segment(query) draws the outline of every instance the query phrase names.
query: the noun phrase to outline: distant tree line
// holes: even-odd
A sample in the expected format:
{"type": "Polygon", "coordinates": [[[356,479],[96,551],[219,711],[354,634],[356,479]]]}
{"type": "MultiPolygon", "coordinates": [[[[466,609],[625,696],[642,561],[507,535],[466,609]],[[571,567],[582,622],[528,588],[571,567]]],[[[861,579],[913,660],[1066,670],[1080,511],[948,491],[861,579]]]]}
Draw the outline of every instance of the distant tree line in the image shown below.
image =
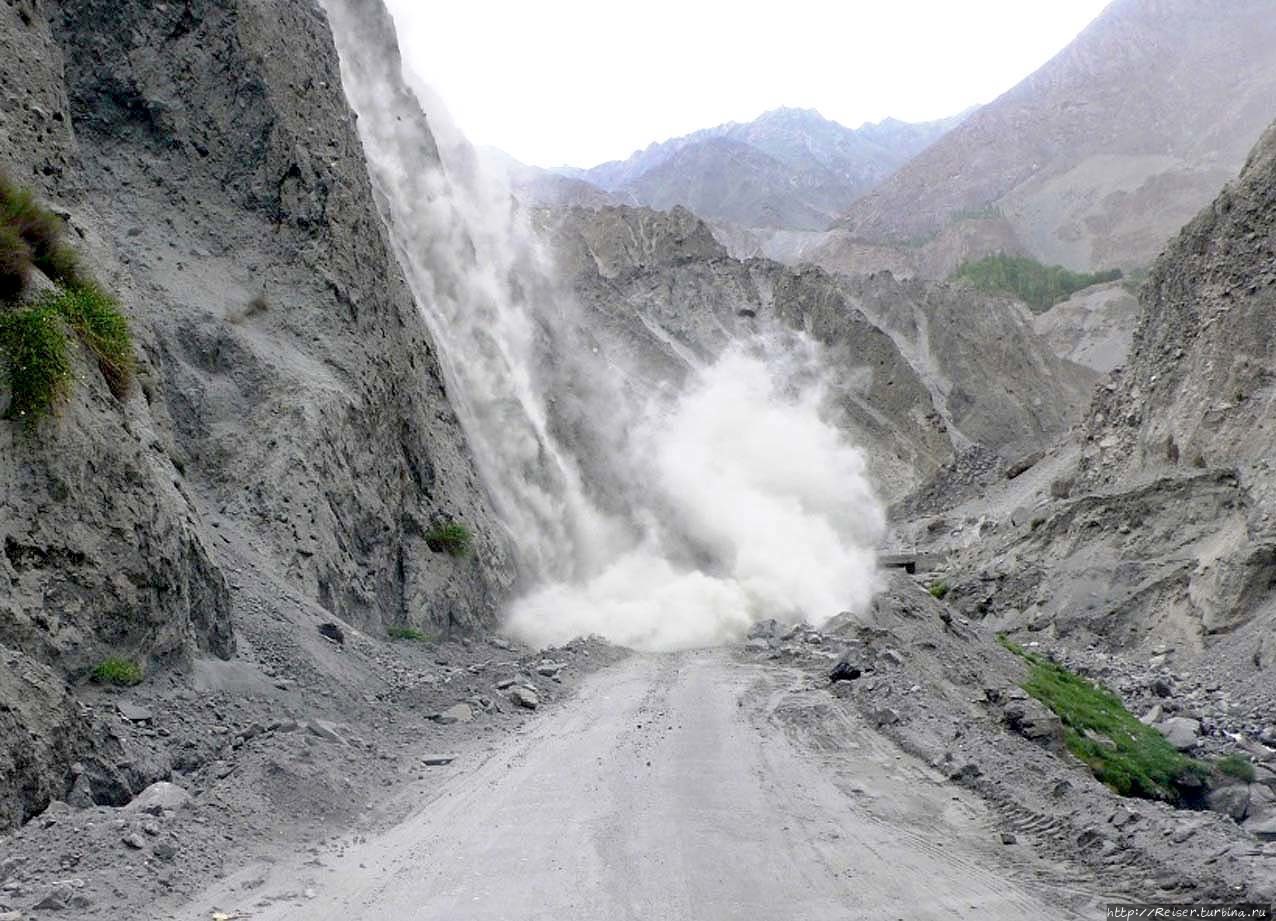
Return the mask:
{"type": "Polygon", "coordinates": [[[1027,257],[998,254],[963,263],[954,274],[952,278],[969,281],[979,290],[1013,295],[1024,302],[1035,312],[1043,312],[1078,291],[1096,284],[1118,280],[1123,276],[1121,270],[1117,269],[1094,273],[1078,273],[1057,265],[1047,266],[1027,257]]]}

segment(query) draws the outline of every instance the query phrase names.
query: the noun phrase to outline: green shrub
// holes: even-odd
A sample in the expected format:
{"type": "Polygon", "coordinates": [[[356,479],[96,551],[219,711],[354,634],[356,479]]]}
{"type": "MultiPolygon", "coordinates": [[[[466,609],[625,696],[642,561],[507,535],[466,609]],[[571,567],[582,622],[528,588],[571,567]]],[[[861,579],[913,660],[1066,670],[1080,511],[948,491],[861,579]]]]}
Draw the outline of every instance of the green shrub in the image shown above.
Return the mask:
{"type": "Polygon", "coordinates": [[[127,394],[134,366],[134,357],[128,324],[117,301],[92,282],[77,282],[54,295],[49,295],[46,300],[60,313],[93,354],[110,389],[117,398],[123,399],[127,394]]]}
{"type": "Polygon", "coordinates": [[[425,536],[426,545],[434,552],[445,552],[455,557],[463,557],[469,553],[472,545],[472,537],[468,528],[462,524],[450,521],[434,526],[425,536]]]}
{"type": "Polygon", "coordinates": [[[7,418],[21,418],[32,424],[53,412],[56,406],[68,395],[72,379],[67,347],[67,335],[62,317],[54,303],[43,302],[26,308],[0,312],[0,354],[7,367],[7,381],[10,394],[7,418]]]}
{"type": "Polygon", "coordinates": [[[935,598],[941,600],[949,593],[950,589],[946,581],[940,580],[931,584],[928,588],[929,593],[935,598]]]}
{"type": "Polygon", "coordinates": [[[91,673],[91,678],[95,683],[119,686],[131,686],[139,684],[143,679],[143,669],[136,663],[131,661],[113,657],[105,660],[95,667],[91,673]]]}
{"type": "Polygon", "coordinates": [[[39,203],[30,189],[19,186],[0,172],[0,299],[16,300],[27,287],[31,265],[36,266],[52,280],[64,286],[84,280],[74,251],[63,242],[64,224],[59,217],[39,203]]]}
{"type": "Polygon", "coordinates": [[[1117,280],[1122,277],[1121,271],[1116,269],[1097,273],[1077,273],[1060,266],[1047,266],[1028,258],[999,253],[979,260],[963,263],[951,277],[955,279],[970,281],[978,290],[1014,295],[1036,312],[1043,312],[1055,304],[1067,299],[1075,292],[1099,283],[1117,280]]]}
{"type": "Polygon", "coordinates": [[[4,224],[0,224],[0,299],[9,300],[16,299],[26,288],[29,281],[33,259],[30,247],[15,228],[4,224]]]}
{"type": "Polygon", "coordinates": [[[392,626],[387,629],[387,633],[390,638],[396,640],[419,641],[426,642],[431,638],[425,633],[418,629],[408,626],[392,626]]]}
{"type": "Polygon", "coordinates": [[[1239,754],[1229,754],[1215,762],[1215,768],[1221,773],[1241,780],[1247,783],[1253,783],[1256,777],[1256,769],[1249,759],[1239,754]]]}
{"type": "Polygon", "coordinates": [[[1121,794],[1175,802],[1180,798],[1179,784],[1191,776],[1202,778],[1209,772],[1205,765],[1178,752],[1159,731],[1140,722],[1112,692],[1079,676],[999,636],[999,642],[1007,649],[1025,659],[1030,665],[1029,675],[1023,686],[1024,690],[1051,709],[1063,721],[1067,748],[1088,766],[1097,778],[1121,794]]]}

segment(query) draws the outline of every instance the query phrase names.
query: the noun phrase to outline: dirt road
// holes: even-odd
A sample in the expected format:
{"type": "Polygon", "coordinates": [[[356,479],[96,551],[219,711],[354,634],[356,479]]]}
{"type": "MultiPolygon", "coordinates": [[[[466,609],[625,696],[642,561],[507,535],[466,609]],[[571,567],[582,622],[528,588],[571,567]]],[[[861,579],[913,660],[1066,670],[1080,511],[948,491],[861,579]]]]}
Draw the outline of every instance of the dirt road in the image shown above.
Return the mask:
{"type": "Polygon", "coordinates": [[[237,911],[257,921],[385,921],[579,919],[794,921],[810,919],[1042,919],[1075,917],[1061,906],[1044,903],[1013,867],[980,802],[830,706],[808,720],[789,709],[828,691],[795,692],[797,676],[783,668],[743,664],[725,650],[633,658],[590,677],[574,700],[533,720],[510,744],[492,753],[463,757],[448,768],[435,797],[405,822],[377,837],[355,842],[334,859],[303,858],[244,869],[188,908],[190,919],[237,911]]]}

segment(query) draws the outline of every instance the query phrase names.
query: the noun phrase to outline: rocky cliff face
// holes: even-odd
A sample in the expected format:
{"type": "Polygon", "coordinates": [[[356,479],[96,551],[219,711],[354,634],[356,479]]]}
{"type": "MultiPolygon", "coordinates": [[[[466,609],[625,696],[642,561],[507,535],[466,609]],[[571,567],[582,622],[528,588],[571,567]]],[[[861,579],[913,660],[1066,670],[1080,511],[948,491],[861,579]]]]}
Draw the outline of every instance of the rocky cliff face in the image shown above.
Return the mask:
{"type": "Polygon", "coordinates": [[[1189,658],[1250,696],[1272,690],[1274,652],[1270,630],[1276,614],[1276,477],[1271,466],[1276,370],[1271,347],[1276,331],[1276,128],[1271,128],[1255,148],[1239,178],[1179,234],[1158,260],[1141,292],[1138,322],[1128,360],[1102,383],[1076,436],[1060,442],[1041,464],[1012,484],[987,486],[979,498],[950,508],[931,531],[946,531],[954,519],[976,525],[941,539],[954,553],[949,564],[954,602],[976,616],[996,616],[1002,627],[1158,653],[1180,664],[1189,658]]]}
{"type": "Polygon", "coordinates": [[[733,260],[701,221],[684,209],[662,212],[630,208],[604,208],[545,215],[565,276],[572,279],[578,297],[594,314],[605,345],[625,367],[641,367],[648,383],[678,377],[715,355],[731,338],[750,335],[774,323],[806,332],[826,347],[826,360],[835,377],[845,427],[868,456],[876,485],[890,500],[902,496],[962,452],[978,447],[1011,459],[1043,447],[1080,417],[1092,373],[1056,357],[1033,332],[1027,313],[1010,301],[951,286],[897,281],[887,273],[860,280],[833,277],[810,265],[791,269],[765,259],[733,260]]]}
{"type": "MultiPolygon", "coordinates": [[[[445,633],[490,623],[511,571],[444,389],[431,342],[388,247],[341,82],[329,27],[317,3],[212,0],[183,4],[26,1],[0,6],[0,65],[6,95],[0,102],[0,165],[68,215],[73,238],[95,275],[118,295],[133,325],[140,383],[126,401],[116,401],[84,358],[78,358],[75,396],[58,417],[30,432],[14,421],[0,422],[0,577],[0,642],[75,681],[109,653],[154,666],[204,650],[224,658],[235,653],[235,632],[252,634],[261,616],[300,628],[329,616],[373,631],[407,622],[445,633]],[[424,536],[441,520],[461,520],[474,534],[476,553],[465,560],[430,551],[424,536]]],[[[48,758],[20,758],[3,783],[43,791],[23,804],[27,814],[69,777],[64,768],[78,752],[60,750],[48,758]]]]}

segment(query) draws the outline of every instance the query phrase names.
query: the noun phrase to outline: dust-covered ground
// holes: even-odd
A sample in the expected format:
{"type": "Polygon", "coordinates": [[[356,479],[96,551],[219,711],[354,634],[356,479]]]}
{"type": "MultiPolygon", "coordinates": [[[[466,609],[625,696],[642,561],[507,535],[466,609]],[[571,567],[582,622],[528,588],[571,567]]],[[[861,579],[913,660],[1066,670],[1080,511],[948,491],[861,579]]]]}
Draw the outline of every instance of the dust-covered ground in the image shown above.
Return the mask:
{"type": "Polygon", "coordinates": [[[186,917],[209,917],[215,910],[260,919],[597,919],[783,919],[887,917],[1013,919],[1093,916],[1098,893],[1039,885],[1045,866],[1030,847],[1006,848],[996,830],[998,820],[977,795],[893,744],[802,670],[744,659],[729,649],[635,656],[589,677],[569,703],[528,725],[495,751],[474,753],[441,774],[443,781],[414,812],[384,834],[349,835],[319,854],[301,853],[279,864],[254,863],[217,884],[186,907],[186,917]]]}
{"type": "MultiPolygon", "coordinates": [[[[500,750],[523,724],[548,711],[548,720],[581,676],[625,654],[594,640],[533,654],[500,638],[439,643],[425,639],[386,640],[369,637],[340,624],[340,642],[283,618],[262,617],[241,636],[241,656],[234,661],[199,660],[189,674],[174,673],[138,687],[116,691],[81,689],[82,699],[151,776],[168,776],[122,807],[101,806],[72,795],[0,840],[0,912],[19,912],[16,917],[103,918],[196,918],[181,907],[208,885],[247,865],[265,865],[294,855],[317,862],[343,850],[351,839],[391,826],[431,797],[445,778],[500,750]]],[[[246,879],[239,894],[251,905],[256,882],[246,879]]]]}

